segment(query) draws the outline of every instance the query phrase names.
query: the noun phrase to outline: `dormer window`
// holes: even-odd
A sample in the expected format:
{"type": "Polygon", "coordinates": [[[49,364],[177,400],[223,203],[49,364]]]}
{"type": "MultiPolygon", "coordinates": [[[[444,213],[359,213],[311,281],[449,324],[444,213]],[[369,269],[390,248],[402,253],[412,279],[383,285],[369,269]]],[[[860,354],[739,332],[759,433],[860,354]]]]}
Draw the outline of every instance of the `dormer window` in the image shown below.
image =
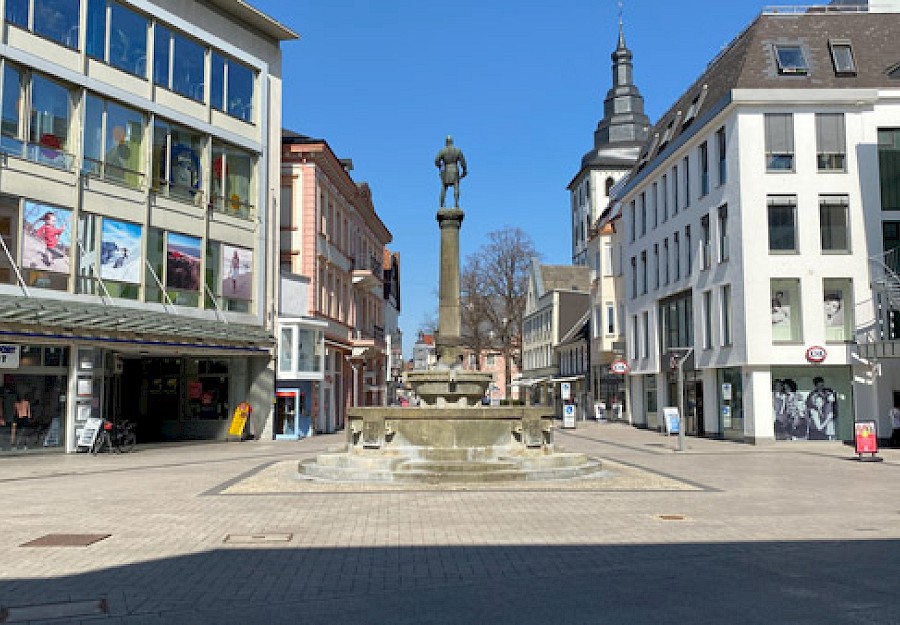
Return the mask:
{"type": "Polygon", "coordinates": [[[836,75],[841,76],[855,76],[857,72],[851,48],[850,42],[845,40],[842,41],[834,40],[829,42],[832,59],[836,75]]]}
{"type": "Polygon", "coordinates": [[[774,47],[779,74],[786,75],[807,75],[809,68],[801,47],[795,44],[776,44],[774,47]]]}
{"type": "Polygon", "coordinates": [[[661,152],[668,143],[671,138],[674,124],[674,120],[669,122],[659,143],[659,151],[661,152]]]}

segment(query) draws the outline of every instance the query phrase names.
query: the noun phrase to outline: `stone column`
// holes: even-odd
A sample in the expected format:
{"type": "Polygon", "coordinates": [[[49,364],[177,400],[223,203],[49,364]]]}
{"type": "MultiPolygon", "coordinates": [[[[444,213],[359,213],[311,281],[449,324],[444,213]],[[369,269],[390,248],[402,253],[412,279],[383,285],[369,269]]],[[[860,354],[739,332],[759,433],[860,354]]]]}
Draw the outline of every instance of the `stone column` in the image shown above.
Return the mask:
{"type": "Polygon", "coordinates": [[[461,364],[462,351],[461,347],[460,286],[459,235],[464,214],[460,208],[440,208],[437,214],[437,220],[441,229],[440,256],[438,329],[436,340],[436,347],[439,363],[448,366],[456,366],[461,364]]]}

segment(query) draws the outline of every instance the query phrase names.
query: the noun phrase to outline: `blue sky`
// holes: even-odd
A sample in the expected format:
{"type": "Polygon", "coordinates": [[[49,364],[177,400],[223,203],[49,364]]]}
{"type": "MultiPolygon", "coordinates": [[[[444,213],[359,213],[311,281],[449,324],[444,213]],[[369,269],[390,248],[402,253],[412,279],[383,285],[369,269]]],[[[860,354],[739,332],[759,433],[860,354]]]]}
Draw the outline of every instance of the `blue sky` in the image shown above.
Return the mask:
{"type": "MultiPolygon", "coordinates": [[[[466,156],[470,172],[462,183],[460,204],[466,214],[461,233],[461,261],[486,241],[485,233],[508,226],[519,226],[530,236],[547,264],[568,264],[571,256],[567,185],[577,172],[582,154],[592,147],[594,130],[602,115],[602,102],[611,84],[611,59],[618,35],[618,2],[614,0],[462,0],[447,3],[424,0],[250,0],[253,5],[302,35],[299,41],[284,43],[284,127],[326,140],[339,157],[353,159],[353,179],[370,183],[377,212],[394,236],[389,248],[401,254],[401,324],[407,358],[423,319],[437,308],[439,230],[435,220],[441,186],[433,160],[449,133],[466,156]]],[[[634,52],[635,81],[644,98],[646,111],[654,122],[705,68],[708,62],[758,14],[765,4],[747,0],[634,0],[625,2],[623,13],[627,46],[634,52]]]]}

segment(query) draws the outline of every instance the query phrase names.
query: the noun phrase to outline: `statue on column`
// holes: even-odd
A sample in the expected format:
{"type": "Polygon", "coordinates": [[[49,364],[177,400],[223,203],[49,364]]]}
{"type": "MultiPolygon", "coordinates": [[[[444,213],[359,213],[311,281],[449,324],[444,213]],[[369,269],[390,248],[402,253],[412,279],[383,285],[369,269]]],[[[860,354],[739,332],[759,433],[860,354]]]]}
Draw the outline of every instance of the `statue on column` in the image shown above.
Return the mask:
{"type": "Polygon", "coordinates": [[[435,165],[439,168],[442,185],[440,196],[440,207],[444,208],[447,188],[451,186],[454,188],[454,207],[459,208],[459,184],[461,179],[467,175],[467,168],[465,159],[461,150],[454,146],[452,137],[447,135],[445,147],[440,150],[435,159],[435,165]]]}

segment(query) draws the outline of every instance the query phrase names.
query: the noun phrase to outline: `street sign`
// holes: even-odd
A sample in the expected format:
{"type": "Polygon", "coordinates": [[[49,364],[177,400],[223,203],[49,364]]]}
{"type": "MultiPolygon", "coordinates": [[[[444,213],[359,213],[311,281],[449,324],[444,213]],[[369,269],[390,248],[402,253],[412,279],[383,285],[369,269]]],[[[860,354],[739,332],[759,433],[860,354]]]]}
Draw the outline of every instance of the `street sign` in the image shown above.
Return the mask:
{"type": "Polygon", "coordinates": [[[576,408],[574,404],[564,404],[563,409],[563,428],[575,428],[575,408],[576,408]]]}

